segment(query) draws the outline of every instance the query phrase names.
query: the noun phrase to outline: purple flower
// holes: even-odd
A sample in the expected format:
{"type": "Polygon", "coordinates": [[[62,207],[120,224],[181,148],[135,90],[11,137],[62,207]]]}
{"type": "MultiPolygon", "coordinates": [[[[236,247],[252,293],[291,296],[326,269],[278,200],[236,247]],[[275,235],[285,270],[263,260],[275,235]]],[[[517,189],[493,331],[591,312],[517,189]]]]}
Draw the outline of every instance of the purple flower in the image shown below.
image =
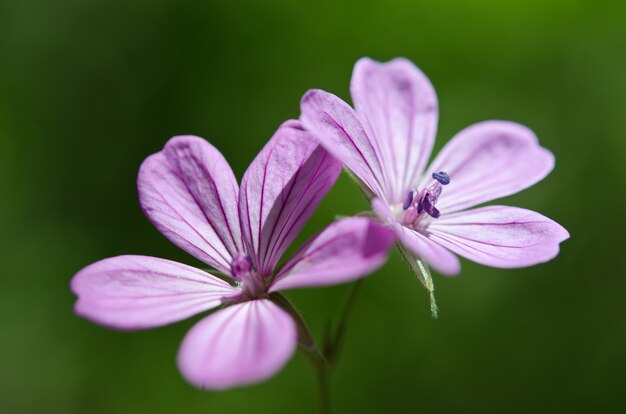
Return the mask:
{"type": "Polygon", "coordinates": [[[248,168],[239,187],[229,165],[217,149],[199,137],[181,136],[172,138],[161,151],[147,158],[141,166],[138,177],[138,189],[141,206],[148,218],[173,243],[223,274],[229,283],[207,272],[164,259],[142,256],[120,256],[102,260],[83,269],[72,279],[71,288],[78,298],[75,308],[76,313],[92,321],[112,328],[126,330],[150,328],[172,323],[224,304],[231,305],[213,313],[196,324],[185,337],[178,355],[178,365],[184,377],[199,388],[222,389],[263,380],[278,371],[292,355],[297,343],[297,327],[291,316],[269,298],[269,294],[281,289],[328,285],[349,281],[365,275],[383,264],[393,240],[391,232],[379,224],[363,218],[346,219],[335,222],[310,240],[280,268],[277,263],[338,177],[341,167],[296,121],[287,121],[280,128],[248,168]]]}
{"type": "Polygon", "coordinates": [[[569,237],[568,232],[557,223],[535,212],[520,208],[503,206],[473,207],[489,201],[516,193],[534,184],[546,176],[554,168],[554,156],[541,146],[532,131],[519,124],[503,121],[486,121],[471,126],[458,133],[426,167],[435,140],[438,112],[436,93],[427,77],[407,59],[396,59],[383,64],[364,57],[355,66],[351,82],[351,93],[355,109],[334,95],[320,90],[310,90],[302,99],[302,119],[306,128],[313,132],[327,150],[343,162],[360,182],[372,200],[373,209],[381,219],[392,227],[402,248],[444,274],[451,275],[460,272],[460,263],[455,253],[478,263],[494,267],[513,268],[532,265],[550,260],[558,254],[560,243],[569,237]]]}

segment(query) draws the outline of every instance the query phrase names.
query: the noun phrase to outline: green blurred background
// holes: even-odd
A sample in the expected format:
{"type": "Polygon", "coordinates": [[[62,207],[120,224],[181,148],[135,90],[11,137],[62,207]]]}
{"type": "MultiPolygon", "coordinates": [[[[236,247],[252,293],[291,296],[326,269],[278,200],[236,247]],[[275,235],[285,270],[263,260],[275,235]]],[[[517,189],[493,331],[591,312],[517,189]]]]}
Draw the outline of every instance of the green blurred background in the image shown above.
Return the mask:
{"type": "MultiPolygon", "coordinates": [[[[593,1],[273,1],[14,1],[0,0],[0,324],[0,412],[5,413],[266,413],[304,413],[316,411],[316,380],[305,358],[298,353],[280,374],[263,384],[226,392],[200,392],[185,383],[175,368],[175,354],[185,332],[198,318],[161,329],[127,334],[110,331],[73,316],[69,280],[82,267],[101,258],[126,253],[154,255],[194,264],[195,260],[172,245],[153,228],[138,208],[135,179],[140,162],[173,135],[191,133],[207,138],[226,155],[238,177],[282,120],[299,116],[299,99],[306,90],[318,86],[349,100],[348,86],[353,63],[363,55],[383,60],[406,55],[427,73],[437,90],[441,106],[437,149],[457,131],[474,122],[492,118],[514,120],[530,126],[557,158],[557,169],[537,186],[500,202],[537,210],[561,223],[572,233],[556,261],[523,270],[491,269],[465,261],[459,278],[435,277],[441,319],[430,319],[427,296],[395,252],[386,266],[366,280],[352,316],[344,354],[333,377],[333,403],[337,413],[420,412],[428,413],[575,412],[625,412],[626,364],[626,280],[624,268],[626,129],[626,1],[593,1]]],[[[289,292],[319,337],[328,319],[339,313],[350,286],[289,292]]],[[[305,230],[309,235],[340,214],[351,214],[367,208],[356,187],[343,175],[305,230]]]]}

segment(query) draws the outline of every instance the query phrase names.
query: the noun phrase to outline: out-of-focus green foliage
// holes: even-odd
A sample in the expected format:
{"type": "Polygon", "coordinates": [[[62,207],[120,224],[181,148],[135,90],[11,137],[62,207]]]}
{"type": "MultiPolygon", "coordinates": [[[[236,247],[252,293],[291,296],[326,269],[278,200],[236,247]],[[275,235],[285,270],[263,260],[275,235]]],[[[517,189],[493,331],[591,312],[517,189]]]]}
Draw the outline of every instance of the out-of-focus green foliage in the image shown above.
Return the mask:
{"type": "MultiPolygon", "coordinates": [[[[500,202],[535,209],[563,224],[572,234],[556,261],[523,270],[495,270],[464,261],[462,276],[448,279],[435,274],[440,320],[431,320],[427,294],[395,253],[384,268],[366,280],[352,315],[344,353],[333,378],[334,405],[337,413],[421,412],[428,413],[625,412],[623,392],[626,363],[626,279],[624,265],[626,130],[626,3],[622,1],[315,1],[186,1],[0,0],[0,293],[0,411],[4,413],[302,413],[315,411],[315,379],[304,358],[298,354],[278,376],[261,385],[220,393],[201,392],[184,383],[175,368],[175,354],[182,337],[196,319],[152,331],[117,334],[73,316],[69,279],[83,266],[104,257],[127,253],[146,254],[197,263],[162,237],[142,215],[136,199],[135,178],[142,159],[159,149],[171,135],[193,133],[207,138],[224,153],[239,176],[282,120],[299,115],[299,98],[309,88],[320,87],[347,99],[352,64],[362,55],[384,60],[403,55],[417,63],[435,83],[441,105],[437,148],[467,124],[487,119],[511,119],[530,126],[557,158],[557,169],[537,186],[500,202]]],[[[328,318],[338,314],[349,286],[288,292],[320,337],[328,318]]],[[[351,180],[343,176],[305,230],[310,235],[340,214],[352,214],[368,208],[351,180]]]]}

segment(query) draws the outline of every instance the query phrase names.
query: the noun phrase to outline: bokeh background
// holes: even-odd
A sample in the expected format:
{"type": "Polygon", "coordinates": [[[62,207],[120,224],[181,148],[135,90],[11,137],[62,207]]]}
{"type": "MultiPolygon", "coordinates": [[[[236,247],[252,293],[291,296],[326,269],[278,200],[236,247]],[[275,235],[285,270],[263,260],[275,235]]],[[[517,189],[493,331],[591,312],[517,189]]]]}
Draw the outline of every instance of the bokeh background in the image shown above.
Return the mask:
{"type": "MultiPolygon", "coordinates": [[[[338,413],[421,412],[429,413],[626,412],[626,277],[624,258],[626,159],[626,3],[622,1],[335,1],[188,1],[0,0],[0,413],[307,413],[316,411],[316,382],[306,359],[298,353],[280,374],[263,384],[225,392],[200,392],[185,383],[175,368],[175,354],[185,332],[198,318],[160,329],[129,334],[110,331],[73,316],[69,280],[82,267],[101,258],[126,253],[154,255],[196,264],[195,260],[172,245],[153,228],[138,207],[134,180],[141,161],[173,135],[191,133],[206,137],[226,155],[238,177],[282,120],[299,116],[299,99],[306,90],[318,86],[349,100],[348,86],[353,64],[361,55],[383,60],[405,55],[423,69],[435,84],[441,106],[437,149],[464,126],[486,119],[511,119],[530,126],[557,158],[557,168],[545,181],[501,202],[535,209],[563,224],[573,235],[553,262],[523,270],[497,270],[463,261],[463,274],[456,278],[435,277],[441,319],[431,320],[427,296],[396,253],[385,267],[366,280],[351,319],[345,351],[332,379],[334,411],[338,413]]],[[[328,320],[338,315],[350,286],[289,292],[319,337],[328,320]]],[[[340,214],[352,214],[368,208],[355,186],[343,175],[304,232],[310,235],[340,214]]]]}

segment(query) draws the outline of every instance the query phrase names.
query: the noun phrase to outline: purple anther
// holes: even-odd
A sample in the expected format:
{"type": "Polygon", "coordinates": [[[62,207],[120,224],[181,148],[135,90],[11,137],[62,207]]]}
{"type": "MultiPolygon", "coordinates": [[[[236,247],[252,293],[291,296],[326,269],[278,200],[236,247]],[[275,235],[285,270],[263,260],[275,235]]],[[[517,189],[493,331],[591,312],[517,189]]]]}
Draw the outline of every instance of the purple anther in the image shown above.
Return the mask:
{"type": "Polygon", "coordinates": [[[231,263],[231,271],[233,277],[240,280],[252,271],[253,266],[252,259],[250,255],[245,253],[238,253],[231,263]]]}
{"type": "Polygon", "coordinates": [[[450,179],[447,173],[443,171],[439,171],[441,172],[436,172],[432,173],[432,178],[437,181],[442,185],[446,185],[450,183],[450,179]]]}
{"type": "Polygon", "coordinates": [[[435,207],[433,205],[430,211],[427,211],[430,216],[436,219],[440,217],[440,211],[435,207]]]}
{"type": "Polygon", "coordinates": [[[441,215],[439,211],[434,205],[437,200],[433,195],[427,194],[422,200],[418,208],[418,212],[425,211],[433,218],[437,218],[441,215]]]}
{"type": "Polygon", "coordinates": [[[407,195],[407,196],[404,202],[403,203],[403,210],[407,210],[410,207],[414,197],[414,191],[410,191],[407,195]]]}

